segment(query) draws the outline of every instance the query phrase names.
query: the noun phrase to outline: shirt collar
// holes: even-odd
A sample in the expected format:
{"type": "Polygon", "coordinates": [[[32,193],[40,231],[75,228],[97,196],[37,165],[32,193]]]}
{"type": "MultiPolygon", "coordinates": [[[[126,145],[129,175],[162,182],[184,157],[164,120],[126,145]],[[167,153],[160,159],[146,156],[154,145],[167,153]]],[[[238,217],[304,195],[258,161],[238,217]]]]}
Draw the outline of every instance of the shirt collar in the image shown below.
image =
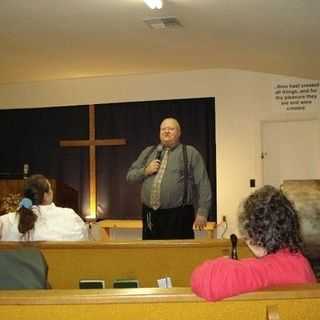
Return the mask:
{"type": "Polygon", "coordinates": [[[181,144],[179,141],[178,143],[171,147],[165,146],[163,146],[163,149],[166,150],[172,151],[176,149],[177,147],[181,145],[181,144]]]}

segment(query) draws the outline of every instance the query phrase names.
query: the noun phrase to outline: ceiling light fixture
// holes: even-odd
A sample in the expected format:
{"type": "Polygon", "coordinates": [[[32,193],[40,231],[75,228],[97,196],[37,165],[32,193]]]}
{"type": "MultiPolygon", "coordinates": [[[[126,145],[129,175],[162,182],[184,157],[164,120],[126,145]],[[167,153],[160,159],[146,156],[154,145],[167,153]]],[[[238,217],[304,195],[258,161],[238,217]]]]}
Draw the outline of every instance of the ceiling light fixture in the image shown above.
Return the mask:
{"type": "Polygon", "coordinates": [[[152,9],[161,9],[163,4],[162,1],[163,0],[144,0],[145,4],[149,6],[152,9]]]}

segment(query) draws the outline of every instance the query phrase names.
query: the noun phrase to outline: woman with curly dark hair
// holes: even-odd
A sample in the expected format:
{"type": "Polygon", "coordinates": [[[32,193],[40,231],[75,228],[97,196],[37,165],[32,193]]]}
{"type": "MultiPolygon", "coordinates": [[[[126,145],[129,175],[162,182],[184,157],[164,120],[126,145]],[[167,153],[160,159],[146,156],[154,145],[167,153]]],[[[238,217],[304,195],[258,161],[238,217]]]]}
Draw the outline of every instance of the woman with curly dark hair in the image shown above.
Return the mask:
{"type": "Polygon", "coordinates": [[[244,202],[240,211],[239,220],[239,229],[250,249],[256,257],[238,260],[223,257],[213,260],[206,261],[194,270],[191,279],[192,290],[198,295],[210,301],[221,299],[242,293],[258,290],[269,286],[317,282],[308,260],[302,254],[302,243],[298,216],[294,207],[281,191],[271,186],[264,186],[248,197],[244,202]]]}

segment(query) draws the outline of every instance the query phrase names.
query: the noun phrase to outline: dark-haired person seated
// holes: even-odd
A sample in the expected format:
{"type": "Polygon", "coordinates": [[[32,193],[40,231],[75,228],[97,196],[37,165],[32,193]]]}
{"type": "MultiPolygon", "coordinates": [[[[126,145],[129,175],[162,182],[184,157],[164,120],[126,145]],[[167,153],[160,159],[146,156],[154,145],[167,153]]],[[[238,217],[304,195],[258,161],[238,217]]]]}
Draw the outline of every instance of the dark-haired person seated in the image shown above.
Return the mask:
{"type": "Polygon", "coordinates": [[[13,212],[0,216],[0,240],[5,241],[25,241],[74,240],[88,240],[88,230],[86,225],[73,209],[58,207],[52,202],[53,198],[53,192],[50,183],[47,178],[42,175],[33,175],[26,180],[24,191],[24,197],[20,203],[17,212],[13,212]]]}
{"type": "Polygon", "coordinates": [[[47,277],[48,269],[47,264],[41,252],[34,248],[0,251],[0,289],[6,290],[10,289],[14,290],[21,289],[44,289],[48,288],[47,277]]]}
{"type": "Polygon", "coordinates": [[[239,217],[239,224],[240,230],[250,248],[256,257],[239,260],[235,260],[223,257],[212,260],[205,261],[193,271],[191,279],[192,290],[198,295],[210,301],[218,300],[235,295],[274,286],[293,284],[315,283],[316,279],[308,261],[302,253],[302,243],[299,222],[296,210],[282,192],[271,186],[264,186],[248,197],[243,204],[239,217]]]}

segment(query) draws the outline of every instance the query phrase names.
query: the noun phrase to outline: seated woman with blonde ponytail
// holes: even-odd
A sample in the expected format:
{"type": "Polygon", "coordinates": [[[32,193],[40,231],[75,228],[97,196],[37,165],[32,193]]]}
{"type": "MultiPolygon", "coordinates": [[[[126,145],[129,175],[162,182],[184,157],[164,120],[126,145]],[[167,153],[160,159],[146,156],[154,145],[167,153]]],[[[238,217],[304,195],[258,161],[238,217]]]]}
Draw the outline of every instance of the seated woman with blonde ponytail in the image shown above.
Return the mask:
{"type": "Polygon", "coordinates": [[[51,240],[55,241],[64,240],[88,240],[88,230],[86,225],[73,209],[58,207],[52,202],[53,198],[53,192],[50,183],[47,178],[42,175],[33,175],[26,180],[24,191],[24,196],[19,205],[17,211],[0,216],[0,240],[5,241],[47,241],[51,240]]]}

